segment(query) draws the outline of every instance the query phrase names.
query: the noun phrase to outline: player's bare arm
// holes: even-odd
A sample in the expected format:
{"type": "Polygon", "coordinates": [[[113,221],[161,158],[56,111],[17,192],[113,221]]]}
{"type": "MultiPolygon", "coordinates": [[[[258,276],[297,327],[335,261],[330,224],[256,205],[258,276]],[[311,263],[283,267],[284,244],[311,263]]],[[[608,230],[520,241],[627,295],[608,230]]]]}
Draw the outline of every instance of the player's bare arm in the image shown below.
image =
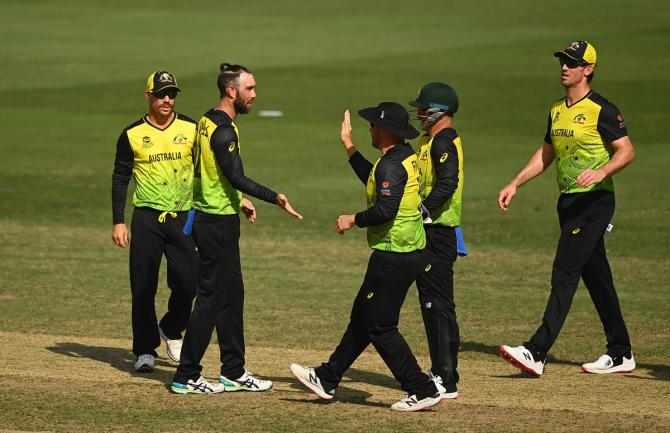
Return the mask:
{"type": "Polygon", "coordinates": [[[553,161],[555,157],[553,146],[546,142],[536,150],[522,169],[517,174],[499,193],[498,202],[500,209],[504,211],[508,211],[511,200],[516,195],[517,189],[539,175],[546,170],[553,161]]]}
{"type": "Polygon", "coordinates": [[[586,169],[577,177],[576,181],[579,186],[583,188],[602,182],[606,177],[611,176],[619,172],[629,165],[635,158],[635,153],[633,145],[628,136],[625,136],[610,143],[614,149],[614,154],[608,163],[597,169],[586,169]]]}

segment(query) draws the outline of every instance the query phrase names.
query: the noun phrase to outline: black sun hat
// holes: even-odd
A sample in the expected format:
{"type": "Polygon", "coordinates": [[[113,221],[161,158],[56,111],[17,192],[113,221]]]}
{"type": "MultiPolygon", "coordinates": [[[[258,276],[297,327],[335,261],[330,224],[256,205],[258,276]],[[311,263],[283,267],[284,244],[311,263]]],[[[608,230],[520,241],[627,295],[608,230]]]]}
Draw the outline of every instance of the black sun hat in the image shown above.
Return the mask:
{"type": "Polygon", "coordinates": [[[409,114],[403,106],[394,102],[381,102],[375,107],[365,108],[357,112],[361,117],[371,123],[400,137],[408,139],[416,138],[420,133],[409,123],[409,114]]]}

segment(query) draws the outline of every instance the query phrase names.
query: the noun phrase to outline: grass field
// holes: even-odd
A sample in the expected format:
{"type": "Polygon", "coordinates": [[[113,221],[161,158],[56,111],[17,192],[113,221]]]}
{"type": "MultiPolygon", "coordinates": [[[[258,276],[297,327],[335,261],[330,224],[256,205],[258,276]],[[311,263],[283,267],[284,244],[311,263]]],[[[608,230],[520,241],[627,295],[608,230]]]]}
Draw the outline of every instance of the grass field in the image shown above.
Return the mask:
{"type": "MultiPolygon", "coordinates": [[[[528,1],[502,2],[489,1],[417,3],[408,1],[271,2],[164,2],[24,1],[0,0],[2,72],[0,76],[0,224],[0,412],[4,414],[0,432],[253,432],[482,431],[591,432],[670,431],[670,308],[669,160],[670,117],[667,107],[670,40],[669,5],[660,1],[597,1],[563,4],[528,1]],[[110,186],[116,139],[120,130],[145,113],[144,86],[147,74],[162,67],[175,73],[183,90],[176,109],[195,118],[217,101],[215,79],[220,61],[249,65],[259,84],[255,110],[282,109],[283,118],[263,118],[253,113],[239,120],[247,175],[288,195],[305,220],[300,223],[260,202],[258,224],[243,226],[242,257],[246,289],[247,368],[276,382],[274,391],[263,395],[174,396],[166,388],[176,367],[164,356],[153,375],[132,373],[128,252],[111,244],[110,186]],[[340,113],[391,99],[406,104],[426,81],[447,80],[459,92],[462,106],[455,120],[465,151],[464,231],[471,254],[456,265],[456,296],[462,338],[460,398],[424,413],[398,416],[387,408],[403,395],[378,355],[369,349],[352,368],[331,404],[322,404],[296,384],[288,369],[291,361],[315,365],[326,359],[343,331],[369,255],[362,229],[338,237],[333,230],[337,215],[362,209],[365,191],[351,171],[339,143],[340,113]],[[579,373],[579,365],[600,355],[605,348],[602,328],[586,290],[581,287],[541,380],[525,377],[496,355],[499,344],[521,344],[537,327],[549,292],[550,269],[558,233],[554,207],[557,194],[553,168],[520,191],[508,215],[497,210],[497,193],[542,140],[549,104],[563,95],[557,62],[550,54],[576,38],[594,42],[600,59],[593,87],[620,106],[637,152],[637,162],[616,177],[617,213],[607,243],[622,308],[629,327],[638,367],[632,375],[599,377],[579,373]]],[[[429,363],[416,293],[412,288],[402,312],[401,329],[424,367],[429,363]]],[[[370,159],[377,156],[368,145],[366,122],[354,118],[354,140],[370,159]]],[[[218,371],[218,349],[213,343],[205,358],[205,377],[214,378],[218,371]]],[[[168,290],[162,277],[157,304],[163,311],[168,290]]]]}

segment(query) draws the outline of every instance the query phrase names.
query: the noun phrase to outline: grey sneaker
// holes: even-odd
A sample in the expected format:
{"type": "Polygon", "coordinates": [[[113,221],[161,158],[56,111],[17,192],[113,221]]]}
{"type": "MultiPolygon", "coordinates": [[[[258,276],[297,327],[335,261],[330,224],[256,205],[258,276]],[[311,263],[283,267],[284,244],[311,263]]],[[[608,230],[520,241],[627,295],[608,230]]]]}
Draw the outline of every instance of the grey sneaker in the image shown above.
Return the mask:
{"type": "Polygon", "coordinates": [[[313,368],[306,367],[296,364],[291,364],[290,368],[295,377],[304,385],[321,398],[327,400],[332,400],[334,395],[334,390],[326,391],[322,385],[313,368]]]}
{"type": "Polygon", "coordinates": [[[416,395],[407,395],[402,399],[396,403],[391,406],[391,410],[396,411],[404,412],[408,412],[419,411],[435,405],[442,401],[442,400],[437,392],[434,396],[430,396],[419,400],[417,399],[416,395]]]}
{"type": "Polygon", "coordinates": [[[174,382],[171,385],[171,392],[179,394],[214,394],[224,392],[225,389],[223,385],[219,383],[210,383],[201,376],[196,380],[191,379],[185,384],[174,382]]]}
{"type": "Polygon", "coordinates": [[[182,347],[183,339],[170,339],[164,334],[162,330],[159,325],[159,334],[162,340],[165,342],[167,354],[169,358],[176,362],[180,362],[180,355],[182,347]]]}
{"type": "Polygon", "coordinates": [[[141,354],[137,359],[134,367],[136,372],[147,373],[153,372],[155,364],[155,357],[150,354],[141,354]]]}
{"type": "Polygon", "coordinates": [[[224,376],[220,376],[220,382],[224,387],[226,392],[246,391],[255,392],[261,392],[271,390],[273,386],[273,382],[256,378],[251,372],[245,370],[245,373],[240,377],[234,380],[228,378],[224,376]]]}

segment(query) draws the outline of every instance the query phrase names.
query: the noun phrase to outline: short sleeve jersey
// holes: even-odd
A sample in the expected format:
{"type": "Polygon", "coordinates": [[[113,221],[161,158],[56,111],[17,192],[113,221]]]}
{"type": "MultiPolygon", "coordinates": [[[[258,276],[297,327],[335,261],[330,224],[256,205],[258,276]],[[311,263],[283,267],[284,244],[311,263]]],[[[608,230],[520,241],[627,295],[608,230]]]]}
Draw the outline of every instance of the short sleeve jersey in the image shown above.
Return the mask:
{"type": "Polygon", "coordinates": [[[132,201],[136,207],[148,207],[163,211],[184,211],[189,209],[192,204],[193,170],[192,151],[194,143],[196,126],[194,120],[176,112],[173,122],[164,129],[157,128],[143,118],[124,129],[117,144],[117,159],[132,159],[132,174],[136,185],[132,201]]]}
{"type": "Polygon", "coordinates": [[[614,187],[612,177],[605,178],[602,182],[583,188],[577,186],[576,179],[581,172],[588,168],[597,169],[609,162],[613,153],[612,142],[628,135],[622,116],[616,106],[597,93],[593,91],[571,106],[567,106],[567,99],[563,98],[553,104],[549,115],[547,131],[544,139],[546,143],[552,144],[555,152],[558,184],[561,193],[571,193],[598,190],[608,190],[613,191],[614,187]]]}

